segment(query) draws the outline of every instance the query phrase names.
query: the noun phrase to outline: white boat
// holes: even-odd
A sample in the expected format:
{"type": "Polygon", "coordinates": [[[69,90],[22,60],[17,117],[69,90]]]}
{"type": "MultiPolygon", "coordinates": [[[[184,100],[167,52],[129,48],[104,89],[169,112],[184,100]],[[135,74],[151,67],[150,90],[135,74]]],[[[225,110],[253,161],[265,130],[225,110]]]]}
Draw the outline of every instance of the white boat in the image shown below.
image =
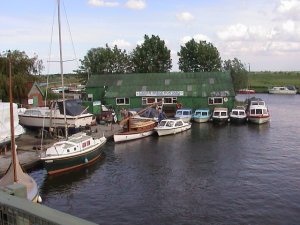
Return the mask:
{"type": "MultiPolygon", "coordinates": [[[[36,202],[41,202],[42,200],[39,194],[38,186],[36,182],[33,178],[23,171],[20,165],[16,149],[17,147],[15,144],[15,139],[14,130],[12,126],[10,128],[11,136],[10,134],[11,140],[11,163],[5,174],[0,180],[0,187],[5,189],[9,186],[16,184],[20,184],[25,186],[26,188],[26,197],[29,201],[36,202]]],[[[9,59],[9,81],[10,79],[9,86],[9,95],[10,101],[9,105],[10,111],[10,125],[14,124],[14,109],[12,101],[12,85],[11,66],[11,62],[9,59]]]]}
{"type": "Polygon", "coordinates": [[[175,118],[180,119],[181,119],[185,122],[190,122],[192,118],[193,114],[192,109],[186,108],[180,108],[182,109],[177,109],[175,114],[175,118]]]}
{"type": "Polygon", "coordinates": [[[127,126],[123,132],[118,133],[114,134],[113,139],[114,137],[114,142],[121,142],[133,140],[143,138],[154,134],[155,133],[154,129],[157,125],[157,121],[153,119],[149,118],[146,118],[140,117],[138,118],[130,118],[128,121],[127,126]]]}
{"type": "Polygon", "coordinates": [[[107,139],[104,136],[100,138],[94,138],[90,136],[83,132],[79,132],[67,138],[69,139],[57,142],[52,146],[47,149],[44,155],[42,155],[41,159],[48,174],[54,174],[72,170],[82,167],[86,166],[94,162],[101,157],[102,153],[101,147],[105,144],[107,139]]]}
{"type": "Polygon", "coordinates": [[[194,112],[193,117],[192,115],[192,119],[194,122],[201,123],[208,122],[210,120],[211,116],[210,110],[208,109],[196,109],[194,112]]]}
{"type": "Polygon", "coordinates": [[[270,94],[282,94],[293,95],[297,93],[297,88],[296,90],[295,86],[275,86],[269,89],[269,91],[270,94]]]}
{"type": "MultiPolygon", "coordinates": [[[[102,153],[101,147],[106,143],[106,139],[104,136],[100,138],[94,138],[90,136],[85,133],[81,132],[68,137],[68,130],[66,126],[65,128],[66,140],[58,141],[52,146],[47,149],[45,153],[41,158],[46,169],[48,174],[54,174],[72,170],[82,167],[86,166],[94,162],[101,157],[102,153]]],[[[60,0],[58,0],[58,16],[60,55],[60,63],[62,83],[62,87],[64,87],[63,70],[62,48],[61,37],[60,10],[60,0]]],[[[66,111],[68,110],[63,110],[64,114],[65,125],[67,120],[66,111]]],[[[64,90],[62,90],[62,96],[64,101],[64,90]]],[[[65,100],[63,103],[63,108],[65,108],[65,100]]]]}
{"type": "Polygon", "coordinates": [[[247,101],[249,102],[248,104],[247,113],[248,121],[254,123],[258,124],[262,124],[270,121],[270,114],[268,109],[265,103],[266,102],[259,98],[252,98],[247,101]]]}
{"type": "Polygon", "coordinates": [[[246,112],[245,107],[241,106],[239,107],[233,108],[230,113],[229,118],[230,116],[230,122],[232,123],[241,124],[246,122],[247,120],[247,116],[246,112]]]}
{"type": "Polygon", "coordinates": [[[214,107],[214,110],[212,114],[212,122],[215,123],[221,124],[222,123],[227,123],[229,119],[228,108],[220,108],[216,107],[215,109],[214,107]]]}
{"type": "Polygon", "coordinates": [[[66,111],[66,119],[68,128],[77,128],[84,127],[87,125],[92,125],[94,121],[94,117],[93,114],[85,112],[86,110],[82,108],[82,106],[75,100],[65,100],[65,103],[61,100],[51,102],[50,107],[36,107],[24,110],[20,110],[19,115],[20,124],[26,127],[41,128],[43,127],[46,128],[54,127],[63,128],[65,127],[65,117],[63,109],[65,104],[66,111]]]}
{"type": "MultiPolygon", "coordinates": [[[[8,144],[11,140],[10,120],[10,107],[9,103],[5,102],[0,102],[0,146],[2,146],[8,144]]],[[[17,138],[25,132],[24,128],[19,124],[19,120],[17,112],[17,104],[13,103],[13,108],[14,116],[13,114],[14,128],[14,137],[17,138]]]]}
{"type": "Polygon", "coordinates": [[[185,122],[181,119],[164,119],[159,123],[157,127],[154,128],[158,135],[161,136],[175,134],[185,131],[191,128],[191,123],[189,122],[185,122]]]}

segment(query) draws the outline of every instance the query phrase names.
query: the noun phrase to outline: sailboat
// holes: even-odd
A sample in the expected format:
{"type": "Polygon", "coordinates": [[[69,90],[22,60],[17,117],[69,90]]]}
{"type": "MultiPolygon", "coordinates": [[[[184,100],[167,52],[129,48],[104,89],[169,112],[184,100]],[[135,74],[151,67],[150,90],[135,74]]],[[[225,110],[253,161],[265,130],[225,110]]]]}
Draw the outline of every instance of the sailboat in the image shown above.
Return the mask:
{"type": "MultiPolygon", "coordinates": [[[[69,137],[68,136],[68,129],[66,115],[65,99],[64,90],[62,92],[63,102],[63,106],[65,125],[65,140],[60,141],[56,142],[53,146],[49,147],[41,158],[46,169],[48,174],[55,174],[76,169],[82,167],[86,166],[94,162],[102,156],[102,146],[106,143],[107,139],[103,136],[99,138],[94,138],[90,136],[83,132],[76,133],[69,137]]],[[[59,38],[60,60],[60,68],[62,84],[62,87],[64,87],[63,69],[62,48],[61,34],[60,11],[60,0],[57,0],[58,8],[58,26],[59,38]]]]}
{"type": "Polygon", "coordinates": [[[17,184],[21,184],[25,185],[26,189],[26,195],[27,199],[33,202],[41,202],[42,200],[39,194],[38,188],[37,184],[33,178],[23,171],[21,167],[19,162],[18,157],[16,150],[15,140],[14,117],[13,118],[14,112],[13,104],[12,89],[12,84],[11,65],[11,61],[9,57],[9,81],[10,85],[9,86],[10,108],[10,118],[11,144],[12,162],[6,172],[4,176],[1,178],[0,183],[0,187],[5,188],[6,188],[10,185],[17,184]]]}

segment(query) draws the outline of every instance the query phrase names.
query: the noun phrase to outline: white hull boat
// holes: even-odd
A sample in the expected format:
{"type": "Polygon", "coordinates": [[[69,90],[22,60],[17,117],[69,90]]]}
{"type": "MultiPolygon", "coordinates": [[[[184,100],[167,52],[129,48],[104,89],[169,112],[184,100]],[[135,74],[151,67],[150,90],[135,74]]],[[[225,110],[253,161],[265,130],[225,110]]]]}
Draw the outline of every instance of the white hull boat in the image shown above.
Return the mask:
{"type": "Polygon", "coordinates": [[[268,109],[265,103],[262,99],[257,98],[253,98],[249,100],[249,104],[248,106],[247,113],[248,121],[257,124],[261,124],[266,123],[270,121],[270,114],[268,109]]]}
{"type": "Polygon", "coordinates": [[[273,87],[269,89],[269,93],[272,94],[280,94],[291,95],[295,95],[297,93],[297,89],[293,86],[281,86],[279,87],[273,87]]]}
{"type": "Polygon", "coordinates": [[[204,123],[209,121],[211,117],[211,113],[210,113],[209,109],[196,109],[192,117],[192,120],[195,122],[200,123],[204,123]]]}
{"type": "MultiPolygon", "coordinates": [[[[58,102],[54,102],[50,108],[46,107],[37,107],[23,110],[19,112],[19,116],[20,124],[26,127],[40,128],[44,127],[45,128],[54,127],[65,128],[65,117],[63,113],[62,105],[58,102]]],[[[87,113],[73,100],[66,100],[66,107],[67,111],[66,118],[68,128],[77,128],[84,127],[87,125],[92,125],[94,122],[94,118],[93,114],[87,113]]]]}
{"type": "MultiPolygon", "coordinates": [[[[10,108],[9,103],[4,102],[0,102],[0,146],[2,146],[8,144],[11,140],[10,120],[10,108]]],[[[21,135],[25,133],[25,131],[23,127],[19,124],[19,120],[17,112],[17,104],[13,103],[13,108],[14,114],[13,118],[14,124],[14,137],[17,138],[21,135]]]]}
{"type": "Polygon", "coordinates": [[[174,117],[177,119],[181,119],[185,122],[190,122],[192,118],[192,109],[188,109],[182,108],[184,109],[177,109],[174,117]]]}
{"type": "Polygon", "coordinates": [[[161,136],[175,134],[185,131],[191,128],[191,123],[187,122],[185,122],[181,119],[165,119],[161,121],[155,129],[158,135],[161,136]]]}

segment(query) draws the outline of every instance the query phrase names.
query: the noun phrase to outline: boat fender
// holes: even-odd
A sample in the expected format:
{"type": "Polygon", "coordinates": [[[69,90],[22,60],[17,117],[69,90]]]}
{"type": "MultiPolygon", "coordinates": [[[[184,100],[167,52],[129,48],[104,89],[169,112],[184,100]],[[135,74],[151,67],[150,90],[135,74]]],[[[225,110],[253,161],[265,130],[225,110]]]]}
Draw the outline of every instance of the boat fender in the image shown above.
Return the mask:
{"type": "Polygon", "coordinates": [[[88,159],[86,157],[84,161],[86,162],[84,163],[88,163],[88,159]]]}
{"type": "Polygon", "coordinates": [[[42,199],[40,195],[38,195],[37,202],[38,203],[42,203],[42,199]]]}

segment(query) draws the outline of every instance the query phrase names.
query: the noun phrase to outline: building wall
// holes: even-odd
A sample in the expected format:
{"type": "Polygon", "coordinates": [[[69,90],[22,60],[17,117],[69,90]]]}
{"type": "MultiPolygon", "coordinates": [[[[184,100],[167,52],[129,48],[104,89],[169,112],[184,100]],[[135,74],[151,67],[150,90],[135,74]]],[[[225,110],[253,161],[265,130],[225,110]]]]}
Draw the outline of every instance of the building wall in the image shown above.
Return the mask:
{"type": "Polygon", "coordinates": [[[37,106],[39,107],[44,106],[43,96],[42,95],[39,89],[34,85],[31,89],[28,94],[28,100],[27,104],[30,106],[37,106]],[[36,104],[38,105],[32,104],[34,103],[33,99],[36,98],[37,98],[37,102],[36,104]]]}

